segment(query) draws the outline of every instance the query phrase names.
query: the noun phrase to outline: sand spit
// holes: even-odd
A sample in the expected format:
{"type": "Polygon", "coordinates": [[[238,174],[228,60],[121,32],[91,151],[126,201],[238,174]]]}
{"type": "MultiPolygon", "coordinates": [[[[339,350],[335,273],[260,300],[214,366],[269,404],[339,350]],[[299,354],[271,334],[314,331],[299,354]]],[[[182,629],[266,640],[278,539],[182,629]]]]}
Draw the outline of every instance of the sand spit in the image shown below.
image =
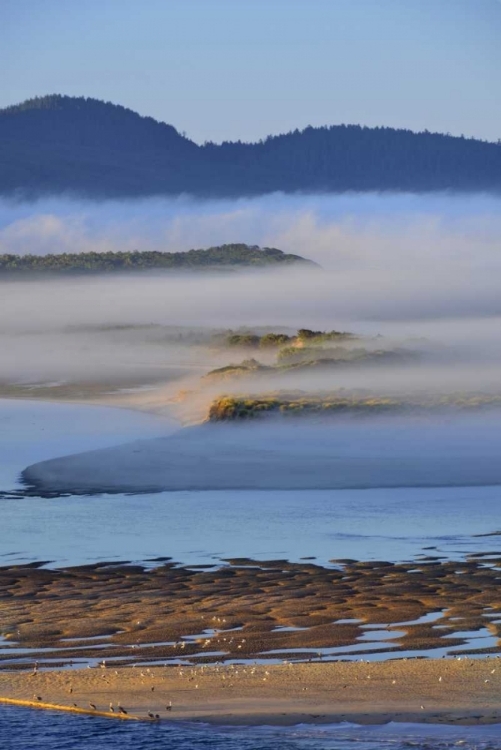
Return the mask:
{"type": "Polygon", "coordinates": [[[55,570],[29,565],[0,568],[0,603],[2,614],[2,636],[0,640],[0,670],[32,670],[35,663],[57,669],[104,663],[115,666],[181,664],[196,665],[247,660],[271,664],[285,660],[349,659],[415,656],[499,655],[501,631],[501,602],[499,594],[500,555],[476,554],[463,561],[445,561],[432,556],[406,563],[340,561],[331,568],[305,562],[234,560],[218,568],[182,567],[166,560],[152,569],[137,565],[105,563],[55,570]]]}
{"type": "MultiPolygon", "coordinates": [[[[92,383],[84,382],[13,384],[0,382],[0,398],[27,401],[38,401],[119,408],[165,416],[176,419],[175,406],[180,400],[179,385],[173,376],[169,381],[163,369],[162,374],[163,381],[158,382],[154,379],[142,379],[118,381],[116,377],[92,383]]],[[[189,383],[188,374],[183,370],[184,379],[189,383]]]]}
{"type": "Polygon", "coordinates": [[[378,724],[392,721],[461,724],[484,724],[501,722],[499,694],[501,686],[501,668],[494,659],[475,661],[466,659],[460,660],[413,660],[371,664],[366,663],[308,664],[261,666],[208,667],[195,669],[168,667],[145,669],[88,669],[68,672],[0,673],[0,701],[22,701],[16,704],[82,712],[118,718],[118,705],[126,710],[128,716],[146,719],[208,721],[223,724],[269,724],[326,723],[349,721],[365,724],[378,724]]]}
{"type": "Polygon", "coordinates": [[[93,709],[89,706],[88,708],[79,708],[76,704],[68,705],[47,702],[40,700],[26,700],[4,697],[0,697],[0,704],[10,705],[30,708],[50,710],[97,716],[105,718],[115,718],[121,720],[128,720],[139,721],[144,720],[151,721],[156,719],[149,717],[141,717],[133,714],[111,711],[110,707],[107,711],[103,710],[93,709]]]}
{"type": "Polygon", "coordinates": [[[501,464],[498,459],[501,442],[501,429],[496,419],[467,417],[446,420],[437,415],[434,419],[404,418],[356,420],[345,419],[327,423],[296,423],[290,419],[252,424],[204,424],[182,429],[168,437],[139,441],[116,447],[57,458],[29,466],[23,473],[24,483],[41,492],[53,491],[81,493],[105,492],[142,492],[166,490],[269,489],[319,489],[418,486],[492,485],[501,483],[501,464]],[[471,431],[475,429],[476,441],[471,441],[471,431]]]}

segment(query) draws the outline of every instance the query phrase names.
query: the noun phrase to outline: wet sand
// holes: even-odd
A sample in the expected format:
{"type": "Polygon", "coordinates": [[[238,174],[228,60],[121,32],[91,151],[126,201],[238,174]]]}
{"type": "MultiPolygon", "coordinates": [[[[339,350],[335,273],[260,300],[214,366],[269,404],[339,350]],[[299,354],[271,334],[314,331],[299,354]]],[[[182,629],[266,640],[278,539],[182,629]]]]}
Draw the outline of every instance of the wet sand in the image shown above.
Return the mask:
{"type": "Polygon", "coordinates": [[[37,564],[0,568],[0,601],[3,639],[0,643],[0,669],[31,669],[36,659],[55,668],[103,661],[116,666],[175,663],[207,664],[231,660],[306,660],[322,658],[380,658],[382,654],[401,655],[498,655],[501,632],[501,602],[499,595],[500,555],[480,553],[462,561],[445,561],[432,557],[406,563],[340,561],[330,568],[307,562],[232,560],[229,564],[207,569],[203,566],[183,567],[170,562],[151,562],[156,567],[108,563],[53,570],[40,568],[37,564]]]}
{"type": "Polygon", "coordinates": [[[310,722],[321,723],[348,721],[365,724],[384,723],[391,721],[460,724],[484,724],[501,722],[499,694],[501,686],[501,669],[498,660],[464,661],[414,660],[372,664],[363,663],[307,664],[264,666],[207,667],[194,669],[182,668],[91,669],[67,672],[5,673],[0,674],[0,702],[4,699],[27,702],[30,706],[70,709],[117,718],[119,705],[127,711],[127,716],[148,719],[148,712],[162,719],[174,720],[207,721],[223,724],[290,724],[310,722]]]}

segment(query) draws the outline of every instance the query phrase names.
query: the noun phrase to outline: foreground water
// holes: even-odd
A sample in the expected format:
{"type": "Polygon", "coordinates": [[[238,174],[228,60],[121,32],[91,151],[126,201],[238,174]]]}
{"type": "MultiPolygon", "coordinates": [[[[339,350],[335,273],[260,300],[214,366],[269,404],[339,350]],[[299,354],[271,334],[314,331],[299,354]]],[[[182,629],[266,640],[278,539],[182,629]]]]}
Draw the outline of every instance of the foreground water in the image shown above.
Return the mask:
{"type": "MultiPolygon", "coordinates": [[[[0,500],[0,565],[45,560],[56,566],[115,559],[144,561],[162,555],[190,564],[243,556],[265,559],[314,557],[323,564],[334,558],[404,560],[436,553],[456,560],[471,552],[499,550],[500,536],[481,536],[501,529],[501,487],[448,487],[355,490],[280,492],[184,492],[134,496],[122,495],[48,498],[26,497],[0,500]]],[[[0,706],[0,749],[5,750],[93,750],[173,748],[181,750],[216,747],[221,750],[398,750],[405,748],[501,748],[501,727],[460,728],[390,725],[383,727],[220,728],[186,725],[156,725],[125,723],[0,706]]],[[[0,400],[0,492],[18,488],[19,473],[29,464],[47,458],[165,434],[175,429],[171,423],[154,416],[94,407],[0,400]]]]}
{"type": "Polygon", "coordinates": [[[374,727],[363,727],[346,724],[326,726],[317,726],[225,728],[185,724],[162,724],[152,725],[129,722],[121,723],[95,717],[68,716],[50,712],[28,711],[11,707],[0,707],[0,745],[3,750],[162,750],[201,750],[205,748],[217,748],[221,750],[410,750],[442,750],[459,747],[469,750],[501,750],[501,726],[459,727],[392,724],[374,727]]]}
{"type": "Polygon", "coordinates": [[[256,559],[287,559],[296,561],[303,557],[315,557],[320,564],[336,558],[407,560],[420,555],[439,554],[458,560],[467,553],[499,550],[501,536],[475,536],[493,532],[501,527],[500,490],[497,486],[481,488],[437,488],[384,490],[184,492],[134,496],[119,495],[90,497],[28,498],[0,501],[0,564],[48,560],[54,566],[83,564],[98,560],[124,560],[141,561],[165,555],[185,564],[212,563],[216,560],[244,556],[256,559]]]}

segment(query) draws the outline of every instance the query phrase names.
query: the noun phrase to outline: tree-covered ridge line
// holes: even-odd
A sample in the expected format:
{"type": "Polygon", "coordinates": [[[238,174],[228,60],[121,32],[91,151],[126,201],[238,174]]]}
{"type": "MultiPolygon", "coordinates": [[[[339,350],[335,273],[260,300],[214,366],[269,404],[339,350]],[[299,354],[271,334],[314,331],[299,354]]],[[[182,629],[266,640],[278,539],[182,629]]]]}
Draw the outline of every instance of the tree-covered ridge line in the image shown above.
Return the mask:
{"type": "Polygon", "coordinates": [[[288,254],[276,248],[264,248],[238,243],[212,247],[207,249],[195,249],[176,253],[152,251],[98,252],[51,254],[42,256],[5,254],[0,255],[0,275],[55,273],[102,273],[170,269],[205,269],[217,267],[262,267],[274,265],[289,265],[299,263],[315,266],[313,262],[294,254],[288,254]]]}
{"type": "Polygon", "coordinates": [[[444,190],[501,192],[501,144],[425,131],[416,133],[409,130],[344,124],[302,129],[269,137],[256,143],[231,142],[196,144],[172,126],[138,114],[121,106],[88,98],[52,95],[37,98],[0,110],[0,194],[40,195],[66,192],[95,197],[162,195],[239,196],[276,192],[410,191],[417,192],[444,190]]]}

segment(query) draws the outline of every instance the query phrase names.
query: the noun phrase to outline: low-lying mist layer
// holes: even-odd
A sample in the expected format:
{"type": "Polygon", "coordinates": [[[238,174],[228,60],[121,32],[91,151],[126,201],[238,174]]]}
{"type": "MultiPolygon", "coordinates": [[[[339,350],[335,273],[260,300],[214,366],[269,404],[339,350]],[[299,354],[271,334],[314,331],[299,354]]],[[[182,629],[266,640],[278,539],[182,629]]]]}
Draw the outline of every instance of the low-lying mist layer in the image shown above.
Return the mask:
{"type": "Polygon", "coordinates": [[[196,202],[188,199],[90,203],[54,199],[30,204],[0,202],[0,253],[33,253],[149,249],[173,251],[234,241],[277,247],[316,260],[323,269],[293,268],[225,274],[153,275],[8,281],[0,284],[0,383],[11,388],[37,384],[59,396],[74,397],[67,383],[98,384],[101,394],[120,388],[151,387],[175,381],[168,398],[185,389],[179,405],[198,417],[206,416],[211,400],[222,395],[261,394],[282,389],[299,389],[307,393],[360,389],[386,396],[405,393],[497,392],[501,365],[499,276],[501,269],[501,200],[489,196],[289,196],[277,195],[253,200],[196,202]],[[297,352],[285,338],[280,352],[261,347],[248,351],[213,340],[231,329],[234,335],[283,334],[291,339],[299,328],[353,333],[354,338],[323,343],[318,354],[309,345],[297,352]],[[205,378],[211,370],[238,366],[250,358],[259,363],[237,377],[205,378]]]}
{"type": "MultiPolygon", "coordinates": [[[[192,311],[190,323],[237,315],[239,321],[252,325],[261,322],[326,326],[333,319],[387,318],[391,319],[499,314],[497,279],[501,258],[501,199],[490,196],[450,196],[438,194],[430,196],[399,195],[291,196],[277,195],[251,200],[198,202],[189,199],[91,203],[52,199],[31,204],[0,202],[0,253],[41,254],[62,252],[155,250],[179,251],[231,242],[247,242],[304,255],[321,264],[326,272],[322,277],[291,277],[278,285],[273,281],[259,285],[213,282],[200,298],[202,282],[173,295],[169,323],[180,324],[179,315],[186,319],[187,311],[176,299],[188,297],[192,311]],[[254,291],[253,306],[248,298],[254,291]]],[[[144,322],[144,316],[165,317],[165,309],[157,307],[161,292],[155,285],[132,295],[127,287],[122,295],[113,288],[105,293],[119,297],[123,305],[129,300],[128,322],[144,322]],[[149,306],[140,303],[146,297],[154,296],[149,306]]],[[[101,294],[101,313],[106,318],[105,294],[101,294]]]]}
{"type": "Polygon", "coordinates": [[[499,411],[481,415],[452,415],[438,408],[426,418],[413,416],[359,420],[347,417],[319,424],[308,420],[294,423],[281,421],[228,424],[205,424],[183,429],[165,438],[138,441],[121,446],[48,460],[29,466],[23,473],[23,478],[30,491],[76,493],[181,491],[185,490],[274,489],[313,489],[485,485],[501,484],[501,465],[498,459],[501,448],[501,431],[499,411]]]}

